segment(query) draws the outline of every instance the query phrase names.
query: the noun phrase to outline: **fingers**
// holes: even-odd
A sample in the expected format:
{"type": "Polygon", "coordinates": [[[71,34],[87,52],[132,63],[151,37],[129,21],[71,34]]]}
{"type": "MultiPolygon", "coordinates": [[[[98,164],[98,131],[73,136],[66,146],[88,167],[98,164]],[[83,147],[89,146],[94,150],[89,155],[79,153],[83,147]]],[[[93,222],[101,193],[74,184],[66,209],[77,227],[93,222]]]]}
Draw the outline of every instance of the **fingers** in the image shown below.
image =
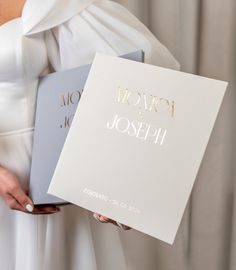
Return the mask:
{"type": "Polygon", "coordinates": [[[20,186],[16,185],[9,191],[11,192],[10,195],[15,198],[15,199],[24,209],[25,210],[31,213],[33,212],[34,206],[32,200],[27,196],[25,192],[20,186]]]}
{"type": "Polygon", "coordinates": [[[120,223],[117,221],[116,220],[116,224],[121,228],[124,230],[129,230],[132,228],[128,226],[120,223]]]}
{"type": "Polygon", "coordinates": [[[22,189],[20,185],[14,184],[11,188],[9,192],[11,193],[9,194],[5,195],[8,206],[12,209],[22,211],[26,213],[30,213],[35,215],[39,215],[52,214],[59,212],[60,210],[59,208],[53,205],[49,205],[35,206],[34,205],[31,199],[26,195],[27,191],[22,189]]]}
{"type": "Polygon", "coordinates": [[[19,180],[17,176],[7,169],[0,166],[0,196],[2,196],[6,202],[9,207],[9,208],[27,213],[36,214],[51,214],[56,213],[61,210],[60,209],[53,205],[46,205],[34,207],[33,201],[29,198],[28,194],[28,190],[24,189],[21,185],[19,180]]]}
{"type": "Polygon", "coordinates": [[[35,215],[39,215],[52,214],[59,212],[60,210],[59,208],[53,205],[49,205],[35,206],[34,205],[32,201],[26,194],[27,191],[23,190],[24,189],[20,187],[22,186],[16,184],[9,190],[10,194],[8,194],[4,197],[8,197],[6,199],[8,206],[12,209],[22,211],[26,213],[30,213],[35,215]]]}
{"type": "Polygon", "coordinates": [[[110,223],[111,223],[119,227],[124,230],[130,230],[131,228],[126,225],[120,223],[120,222],[113,220],[110,219],[110,223]]]}
{"type": "Polygon", "coordinates": [[[124,230],[130,230],[131,228],[114,220],[110,219],[109,218],[104,216],[97,213],[93,213],[93,217],[97,220],[102,223],[110,223],[119,227],[123,229],[124,230]]]}
{"type": "Polygon", "coordinates": [[[18,209],[14,208],[16,210],[21,209],[21,211],[28,212],[35,215],[44,215],[53,214],[59,212],[60,210],[59,208],[53,205],[49,205],[35,206],[34,205],[31,199],[26,195],[27,193],[27,191],[22,189],[20,186],[16,185],[12,190],[11,188],[11,196],[13,196],[18,203],[17,208],[18,209]]]}
{"type": "Polygon", "coordinates": [[[99,213],[94,213],[93,216],[96,220],[102,223],[109,223],[109,218],[106,217],[98,214],[99,213]]]}
{"type": "Polygon", "coordinates": [[[4,197],[5,200],[9,208],[13,210],[19,210],[17,211],[27,212],[27,210],[21,205],[19,203],[15,198],[10,195],[6,194],[4,197]]]}
{"type": "Polygon", "coordinates": [[[32,212],[29,211],[18,202],[15,198],[8,194],[4,196],[4,198],[7,204],[10,209],[15,210],[21,211],[29,214],[38,215],[53,214],[58,212],[61,210],[57,207],[52,205],[39,206],[35,206],[32,212]]]}

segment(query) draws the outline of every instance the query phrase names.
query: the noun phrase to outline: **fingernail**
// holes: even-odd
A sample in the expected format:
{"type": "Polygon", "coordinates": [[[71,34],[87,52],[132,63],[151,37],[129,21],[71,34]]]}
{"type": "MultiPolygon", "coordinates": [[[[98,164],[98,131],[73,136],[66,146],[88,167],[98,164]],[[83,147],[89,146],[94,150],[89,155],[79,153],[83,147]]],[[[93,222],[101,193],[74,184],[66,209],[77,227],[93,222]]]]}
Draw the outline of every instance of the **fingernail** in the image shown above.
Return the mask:
{"type": "Polygon", "coordinates": [[[108,223],[108,220],[101,216],[100,219],[99,217],[100,222],[104,223],[108,223]]]}
{"type": "Polygon", "coordinates": [[[117,225],[121,228],[123,229],[123,225],[117,221],[116,220],[117,225]]]}
{"type": "Polygon", "coordinates": [[[30,204],[27,204],[25,208],[26,208],[28,212],[33,212],[34,207],[30,204]]]}
{"type": "Polygon", "coordinates": [[[100,218],[100,220],[109,221],[109,218],[105,216],[101,215],[100,218]]]}
{"type": "Polygon", "coordinates": [[[124,230],[127,230],[131,228],[127,226],[120,223],[116,221],[117,225],[124,230]]]}
{"type": "Polygon", "coordinates": [[[94,213],[93,216],[96,220],[100,221],[100,220],[97,214],[94,213]]]}
{"type": "Polygon", "coordinates": [[[98,215],[94,213],[93,216],[96,220],[102,223],[108,223],[108,222],[104,220],[105,219],[99,217],[98,215]]]}

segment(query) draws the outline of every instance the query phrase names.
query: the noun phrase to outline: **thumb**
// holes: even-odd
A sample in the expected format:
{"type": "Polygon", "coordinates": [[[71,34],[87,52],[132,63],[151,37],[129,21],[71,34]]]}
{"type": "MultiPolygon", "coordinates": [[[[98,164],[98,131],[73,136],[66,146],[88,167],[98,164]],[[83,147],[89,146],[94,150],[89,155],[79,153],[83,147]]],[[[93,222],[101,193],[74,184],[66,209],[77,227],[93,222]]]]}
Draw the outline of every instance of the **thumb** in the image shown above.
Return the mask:
{"type": "Polygon", "coordinates": [[[29,212],[33,212],[34,206],[33,202],[32,201],[26,194],[21,187],[19,187],[13,191],[11,195],[17,200],[17,202],[29,212]]]}

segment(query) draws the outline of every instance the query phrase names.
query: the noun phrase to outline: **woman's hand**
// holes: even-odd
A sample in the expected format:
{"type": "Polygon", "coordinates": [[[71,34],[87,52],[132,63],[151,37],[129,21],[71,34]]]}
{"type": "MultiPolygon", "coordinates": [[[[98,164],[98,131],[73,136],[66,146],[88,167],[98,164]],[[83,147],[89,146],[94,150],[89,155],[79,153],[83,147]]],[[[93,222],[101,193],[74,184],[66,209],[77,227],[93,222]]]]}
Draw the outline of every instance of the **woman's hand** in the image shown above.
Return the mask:
{"type": "Polygon", "coordinates": [[[130,230],[131,228],[125,225],[111,219],[108,219],[110,218],[104,216],[97,213],[93,213],[93,217],[97,220],[102,223],[110,223],[114,225],[118,226],[123,229],[126,230],[130,230]]]}
{"type": "Polygon", "coordinates": [[[0,196],[3,198],[10,209],[17,210],[27,213],[36,214],[51,214],[56,213],[61,210],[60,209],[54,206],[49,205],[45,206],[34,207],[32,200],[28,197],[28,191],[23,189],[21,186],[19,179],[15,175],[5,168],[0,166],[0,196]]]}

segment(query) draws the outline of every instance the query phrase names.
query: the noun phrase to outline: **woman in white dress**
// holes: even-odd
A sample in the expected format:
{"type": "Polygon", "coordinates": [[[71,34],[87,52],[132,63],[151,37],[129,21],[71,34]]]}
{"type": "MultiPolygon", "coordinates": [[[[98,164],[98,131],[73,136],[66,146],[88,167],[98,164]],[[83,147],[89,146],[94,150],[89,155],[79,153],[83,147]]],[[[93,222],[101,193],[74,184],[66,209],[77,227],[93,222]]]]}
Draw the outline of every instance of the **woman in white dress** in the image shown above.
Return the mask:
{"type": "MultiPolygon", "coordinates": [[[[79,207],[73,206],[62,207],[60,211],[52,206],[44,208],[33,208],[33,203],[27,195],[27,189],[29,176],[34,122],[35,102],[39,76],[55,71],[63,70],[92,62],[94,56],[97,51],[115,55],[120,55],[140,49],[145,50],[146,62],[170,68],[178,69],[179,65],[169,52],[150,32],[143,24],[122,6],[109,0],[0,0],[0,134],[0,270],[102,270],[155,269],[155,256],[149,256],[151,246],[148,237],[133,230],[125,233],[116,226],[110,226],[99,223],[93,218],[90,212],[79,207]],[[128,234],[126,243],[122,242],[123,234],[128,234]],[[133,250],[128,249],[132,246],[133,250]]],[[[111,224],[116,222],[108,220],[111,224]]]]}

